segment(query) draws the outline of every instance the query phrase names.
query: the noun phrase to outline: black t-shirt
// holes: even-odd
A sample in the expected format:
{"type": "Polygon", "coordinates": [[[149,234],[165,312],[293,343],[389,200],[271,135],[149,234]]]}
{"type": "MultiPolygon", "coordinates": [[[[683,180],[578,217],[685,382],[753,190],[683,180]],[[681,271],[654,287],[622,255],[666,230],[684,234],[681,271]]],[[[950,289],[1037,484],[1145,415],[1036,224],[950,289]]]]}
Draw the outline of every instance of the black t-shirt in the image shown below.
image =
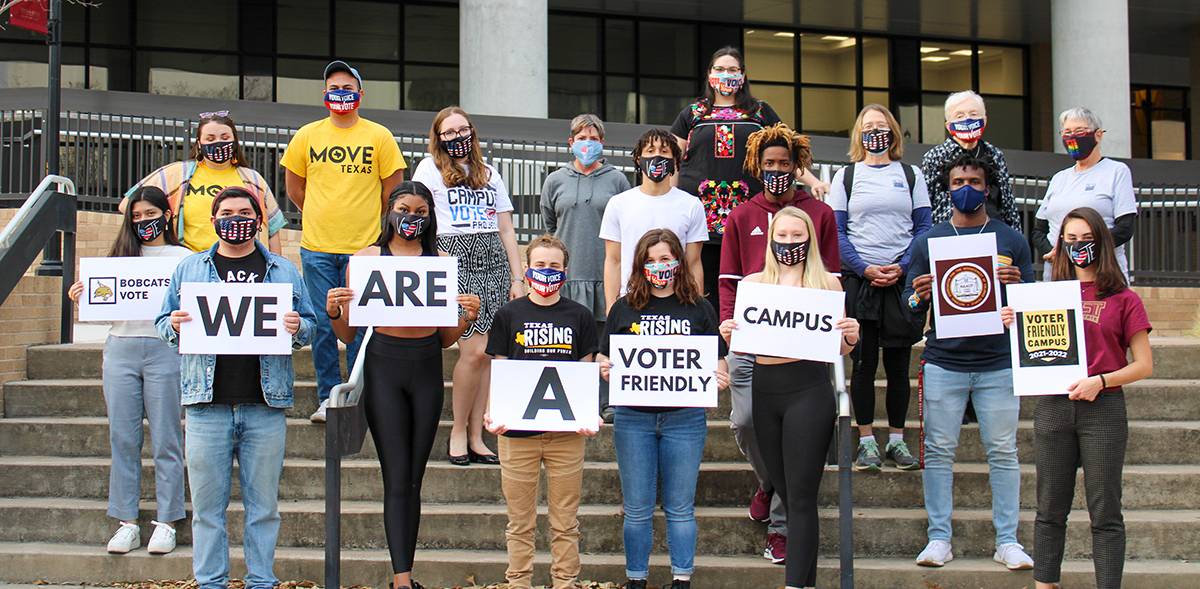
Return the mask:
{"type": "MultiPolygon", "coordinates": [[[[262,389],[259,355],[217,355],[214,375],[212,403],[232,405],[239,404],[261,404],[265,402],[262,389]]],[[[213,261],[221,282],[260,283],[264,280],[267,265],[265,256],[256,248],[251,254],[241,258],[229,258],[214,252],[213,261]]]]}
{"type": "MultiPolygon", "coordinates": [[[[598,348],[598,338],[594,316],[590,310],[575,301],[562,297],[556,303],[546,306],[535,304],[527,296],[507,303],[496,312],[488,338],[486,353],[515,360],[576,361],[596,352],[598,348]]],[[[545,432],[537,431],[510,431],[503,434],[508,437],[531,437],[545,432]]]]}
{"type": "MultiPolygon", "coordinates": [[[[652,295],[644,309],[635,309],[628,304],[626,296],[615,301],[609,312],[606,323],[606,331],[600,342],[600,353],[610,357],[610,336],[626,334],[645,335],[718,335],[718,356],[723,359],[728,353],[727,345],[719,335],[719,324],[715,310],[706,299],[700,298],[695,304],[685,305],[676,296],[658,297],[652,295]]],[[[663,412],[678,409],[677,407],[630,407],[645,412],[663,412]]]]}
{"type": "Polygon", "coordinates": [[[760,101],[749,111],[733,107],[707,107],[698,101],[684,108],[677,117],[671,128],[672,133],[687,140],[688,145],[680,171],[678,188],[698,197],[705,210],[711,242],[719,243],[724,233],[727,218],[734,208],[763,190],[760,179],[748,177],[744,170],[747,139],[752,133],[782,121],[767,102],[760,101]]]}

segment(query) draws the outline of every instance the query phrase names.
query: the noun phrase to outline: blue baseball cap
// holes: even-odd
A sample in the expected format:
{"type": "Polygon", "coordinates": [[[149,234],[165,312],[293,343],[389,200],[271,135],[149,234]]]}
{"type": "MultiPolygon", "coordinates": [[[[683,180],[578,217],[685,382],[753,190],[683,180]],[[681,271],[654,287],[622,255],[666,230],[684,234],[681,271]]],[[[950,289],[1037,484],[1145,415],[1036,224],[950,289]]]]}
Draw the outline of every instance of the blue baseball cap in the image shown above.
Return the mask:
{"type": "Polygon", "coordinates": [[[354,68],[344,61],[340,60],[334,60],[325,67],[323,79],[327,81],[333,73],[342,72],[348,73],[356,79],[361,90],[363,84],[363,80],[357,69],[354,68]]]}

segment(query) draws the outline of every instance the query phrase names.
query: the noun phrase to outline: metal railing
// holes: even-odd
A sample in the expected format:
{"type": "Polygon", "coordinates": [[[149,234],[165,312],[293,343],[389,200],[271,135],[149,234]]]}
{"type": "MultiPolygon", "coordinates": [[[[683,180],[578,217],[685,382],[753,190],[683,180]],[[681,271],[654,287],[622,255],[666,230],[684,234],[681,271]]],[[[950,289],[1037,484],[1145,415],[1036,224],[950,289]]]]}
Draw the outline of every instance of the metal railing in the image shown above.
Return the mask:
{"type": "MultiPolygon", "coordinates": [[[[179,119],[69,111],[63,114],[60,123],[61,174],[76,180],[81,210],[113,211],[125,190],[155,168],[187,157],[195,122],[179,119]]],[[[1135,189],[1140,209],[1135,236],[1127,248],[1136,284],[1175,284],[1200,285],[1200,186],[1167,186],[1141,176],[1135,189]]],[[[480,144],[487,161],[498,168],[507,185],[515,207],[514,221],[520,240],[527,240],[544,230],[539,208],[540,190],[547,174],[571,161],[566,143],[503,140],[484,137],[480,144]]],[[[43,118],[41,109],[0,110],[0,195],[28,195],[41,177],[43,118]]],[[[296,128],[247,124],[237,127],[248,165],[262,173],[274,190],[291,228],[301,228],[301,214],[284,195],[284,173],[279,161],[296,128]]],[[[1022,174],[1021,169],[1012,169],[1014,189],[1027,232],[1033,227],[1033,216],[1045,193],[1049,178],[1022,174]]],[[[396,134],[395,138],[412,169],[426,154],[427,136],[415,134],[396,134]]],[[[634,168],[625,148],[612,144],[608,161],[632,177],[634,168]]],[[[816,163],[818,176],[829,178],[844,162],[829,161],[816,163]]]]}

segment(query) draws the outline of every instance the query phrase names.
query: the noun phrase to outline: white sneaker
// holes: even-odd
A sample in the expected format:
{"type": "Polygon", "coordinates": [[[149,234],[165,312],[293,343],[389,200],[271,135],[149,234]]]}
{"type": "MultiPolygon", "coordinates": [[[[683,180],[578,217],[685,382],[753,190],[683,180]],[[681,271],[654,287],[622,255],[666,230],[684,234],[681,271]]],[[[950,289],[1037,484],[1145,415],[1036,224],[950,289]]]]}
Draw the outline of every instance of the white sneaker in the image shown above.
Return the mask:
{"type": "Polygon", "coordinates": [[[107,547],[107,552],[115,554],[124,554],[140,547],[140,531],[137,524],[131,523],[121,522],[120,526],[108,542],[107,547]]]}
{"type": "Polygon", "coordinates": [[[953,560],[952,546],[949,542],[938,540],[931,540],[919,555],[916,560],[916,564],[920,566],[935,567],[941,567],[953,560]]]}
{"type": "Polygon", "coordinates": [[[322,401],[316,411],[310,415],[310,422],[315,423],[326,423],[326,412],[328,404],[328,400],[325,401],[322,401]]]}
{"type": "Polygon", "coordinates": [[[149,554],[167,554],[174,550],[176,546],[176,531],[174,527],[157,521],[152,521],[155,529],[147,545],[149,554]]]}
{"type": "Polygon", "coordinates": [[[1029,570],[1034,568],[1034,563],[1031,557],[1023,550],[1023,546],[1018,543],[1009,543],[998,546],[994,555],[993,560],[1004,565],[1010,570],[1029,570]]]}

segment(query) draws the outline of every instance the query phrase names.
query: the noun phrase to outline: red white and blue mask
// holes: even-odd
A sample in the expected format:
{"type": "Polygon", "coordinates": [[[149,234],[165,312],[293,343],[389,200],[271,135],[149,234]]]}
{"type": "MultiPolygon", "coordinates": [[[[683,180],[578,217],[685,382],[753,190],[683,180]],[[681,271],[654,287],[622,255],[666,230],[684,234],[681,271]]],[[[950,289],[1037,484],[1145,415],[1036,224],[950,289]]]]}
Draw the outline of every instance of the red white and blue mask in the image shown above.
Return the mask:
{"type": "Polygon", "coordinates": [[[138,239],[142,242],[148,242],[152,241],[158,237],[164,232],[166,225],[165,219],[162,216],[150,219],[145,219],[133,222],[133,227],[138,239]]]}
{"type": "Polygon", "coordinates": [[[982,118],[968,118],[957,121],[951,122],[948,125],[949,131],[952,136],[961,141],[968,142],[973,142],[980,139],[986,127],[986,120],[982,118]]]}
{"type": "Polygon", "coordinates": [[[543,297],[549,297],[558,291],[565,282],[565,272],[563,271],[551,268],[527,268],[525,275],[531,288],[534,292],[543,297]]]}
{"type": "Polygon", "coordinates": [[[679,260],[672,260],[668,262],[651,262],[644,265],[643,270],[644,275],[652,287],[659,289],[666,288],[672,284],[675,278],[676,271],[680,264],[679,260]]]}
{"type": "Polygon", "coordinates": [[[401,238],[410,241],[418,239],[423,235],[428,225],[429,217],[415,214],[403,214],[395,212],[390,212],[389,217],[390,221],[396,232],[401,238]]]}
{"type": "Polygon", "coordinates": [[[340,114],[347,113],[355,110],[359,107],[361,100],[361,94],[356,91],[341,89],[327,91],[324,96],[325,106],[332,112],[340,114]]]}
{"type": "Polygon", "coordinates": [[[259,219],[237,215],[215,219],[213,223],[216,234],[222,240],[235,245],[243,243],[253,238],[257,234],[259,219]]]}

